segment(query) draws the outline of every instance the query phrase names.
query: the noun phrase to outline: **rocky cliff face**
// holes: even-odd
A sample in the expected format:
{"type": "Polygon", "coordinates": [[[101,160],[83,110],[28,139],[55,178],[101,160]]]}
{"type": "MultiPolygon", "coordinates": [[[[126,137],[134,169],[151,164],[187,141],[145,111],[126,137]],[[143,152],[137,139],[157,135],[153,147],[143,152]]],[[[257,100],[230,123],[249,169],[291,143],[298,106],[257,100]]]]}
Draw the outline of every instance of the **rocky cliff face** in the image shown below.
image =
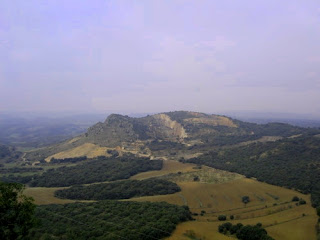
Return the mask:
{"type": "Polygon", "coordinates": [[[100,146],[113,147],[120,146],[124,142],[128,143],[137,141],[160,140],[183,143],[189,139],[194,139],[203,134],[213,134],[218,131],[213,127],[221,126],[229,128],[236,128],[237,126],[232,120],[226,117],[217,115],[209,115],[201,113],[189,112],[178,112],[162,113],[140,118],[133,118],[116,114],[113,114],[108,117],[104,123],[99,123],[88,129],[88,131],[85,135],[85,141],[100,145],[100,146]]]}
{"type": "Polygon", "coordinates": [[[156,125],[154,125],[149,129],[154,132],[156,136],[159,135],[163,135],[163,138],[173,140],[182,140],[188,136],[185,130],[181,124],[176,121],[172,120],[168,115],[164,114],[158,114],[151,116],[154,118],[154,122],[156,122],[156,125]]]}
{"type": "Polygon", "coordinates": [[[158,114],[142,118],[131,118],[127,116],[113,114],[108,117],[104,123],[98,123],[87,130],[89,131],[84,135],[87,141],[104,146],[113,147],[121,145],[121,143],[126,142],[134,142],[138,140],[148,140],[156,139],[160,140],[177,141],[181,141],[188,136],[185,130],[181,124],[176,121],[172,120],[168,115],[164,114],[158,114]]]}

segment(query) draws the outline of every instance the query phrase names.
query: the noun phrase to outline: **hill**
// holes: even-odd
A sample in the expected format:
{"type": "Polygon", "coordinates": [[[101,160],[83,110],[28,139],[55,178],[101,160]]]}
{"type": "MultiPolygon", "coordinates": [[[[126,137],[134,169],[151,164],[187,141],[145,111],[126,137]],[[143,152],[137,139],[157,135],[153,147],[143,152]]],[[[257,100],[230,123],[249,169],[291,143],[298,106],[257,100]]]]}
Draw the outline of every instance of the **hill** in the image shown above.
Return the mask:
{"type": "Polygon", "coordinates": [[[26,159],[31,162],[43,160],[49,161],[53,157],[63,158],[72,157],[77,157],[85,155],[89,157],[97,156],[93,152],[99,152],[99,155],[103,155],[108,156],[107,150],[115,150],[119,152],[130,152],[135,154],[154,157],[177,158],[188,158],[194,154],[204,153],[213,148],[228,146],[238,144],[246,144],[255,141],[274,141],[284,137],[288,137],[296,135],[319,131],[320,130],[302,128],[281,123],[258,124],[245,122],[218,115],[210,115],[202,113],[180,111],[157,114],[144,117],[136,118],[115,114],[111,114],[104,122],[100,122],[89,128],[87,132],[77,137],[70,140],[34,151],[26,153],[26,159]],[[80,149],[88,148],[92,149],[84,153],[80,153],[80,149]]]}
{"type": "Polygon", "coordinates": [[[320,207],[320,139],[318,136],[300,136],[300,137],[284,139],[276,142],[262,143],[256,143],[235,148],[211,151],[198,157],[187,160],[189,162],[199,164],[204,164],[216,168],[243,174],[249,177],[254,177],[261,181],[276,185],[299,190],[304,193],[311,193],[311,198],[314,207],[320,207]]]}
{"type": "Polygon", "coordinates": [[[21,160],[22,154],[21,152],[17,151],[15,147],[8,146],[6,145],[0,144],[0,166],[4,164],[5,163],[15,162],[16,161],[21,160]]]}

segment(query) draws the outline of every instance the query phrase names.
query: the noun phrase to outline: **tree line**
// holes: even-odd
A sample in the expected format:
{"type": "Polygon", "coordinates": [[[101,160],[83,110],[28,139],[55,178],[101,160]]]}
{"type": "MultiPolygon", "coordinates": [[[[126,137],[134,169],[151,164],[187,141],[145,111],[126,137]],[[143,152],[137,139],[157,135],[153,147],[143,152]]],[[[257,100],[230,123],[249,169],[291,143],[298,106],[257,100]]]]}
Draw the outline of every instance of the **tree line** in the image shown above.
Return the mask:
{"type": "Polygon", "coordinates": [[[166,180],[158,179],[148,179],[140,181],[136,180],[131,180],[119,181],[108,183],[95,184],[87,186],[79,185],[66,189],[58,190],[55,192],[55,196],[61,198],[73,199],[82,200],[95,200],[118,199],[128,199],[134,197],[161,195],[170,194],[181,191],[180,187],[175,183],[166,180]]]}
{"type": "Polygon", "coordinates": [[[267,231],[263,228],[261,223],[259,223],[255,225],[247,225],[245,226],[241,223],[236,224],[234,225],[229,222],[228,222],[218,226],[218,230],[219,232],[224,234],[235,235],[238,239],[243,240],[274,240],[272,237],[268,236],[267,231]]]}
{"type": "Polygon", "coordinates": [[[113,181],[121,179],[127,179],[136,174],[142,172],[156,170],[160,170],[163,164],[162,160],[151,160],[147,158],[136,157],[132,155],[123,155],[125,156],[116,158],[98,157],[74,166],[65,166],[54,169],[49,169],[40,175],[41,174],[36,174],[28,176],[16,176],[12,175],[6,176],[2,176],[2,181],[9,182],[17,182],[27,184],[32,187],[63,187],[81,184],[87,184],[96,182],[113,181]]]}

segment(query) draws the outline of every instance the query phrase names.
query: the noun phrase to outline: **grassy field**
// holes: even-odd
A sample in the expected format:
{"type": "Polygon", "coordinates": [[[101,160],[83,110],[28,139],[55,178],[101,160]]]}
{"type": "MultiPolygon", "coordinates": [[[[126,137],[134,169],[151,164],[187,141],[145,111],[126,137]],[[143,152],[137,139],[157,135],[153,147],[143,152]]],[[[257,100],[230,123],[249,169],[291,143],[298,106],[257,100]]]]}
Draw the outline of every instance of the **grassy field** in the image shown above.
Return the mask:
{"type": "MultiPolygon", "coordinates": [[[[310,196],[288,189],[264,183],[251,179],[245,178],[241,175],[213,169],[205,166],[198,170],[194,164],[184,164],[174,161],[166,160],[161,170],[141,173],[130,178],[140,180],[152,177],[157,177],[166,178],[176,182],[181,187],[182,191],[174,194],[158,196],[144,197],[129,199],[132,201],[144,201],[159,202],[163,201],[174,204],[181,205],[188,205],[193,213],[199,214],[193,217],[197,220],[179,224],[172,236],[167,240],[192,239],[184,235],[186,232],[191,230],[196,235],[197,239],[214,239],[225,240],[234,238],[223,235],[218,232],[218,226],[224,222],[218,221],[218,215],[226,215],[228,220],[234,224],[240,222],[243,224],[251,224],[262,223],[265,228],[271,236],[277,240],[297,240],[306,239],[311,240],[316,239],[315,227],[317,220],[315,209],[310,206],[310,196]],[[292,201],[293,196],[297,196],[306,200],[308,204],[296,206],[292,201]],[[242,202],[242,196],[249,196],[250,201],[247,205],[242,202]],[[193,181],[193,176],[198,176],[200,181],[193,181]],[[234,215],[234,220],[230,220],[230,215],[234,215]],[[205,211],[203,216],[200,215],[201,211],[205,211]]],[[[34,197],[36,204],[60,203],[62,204],[75,201],[59,199],[54,197],[54,191],[61,188],[27,188],[24,194],[34,197]]]]}
{"type": "Polygon", "coordinates": [[[24,192],[25,195],[31,197],[35,200],[35,204],[39,205],[54,204],[63,204],[75,202],[93,202],[91,201],[86,201],[72,200],[56,198],[54,195],[55,190],[63,189],[65,188],[51,188],[39,187],[35,187],[33,188],[26,188],[24,192]]]}
{"type": "Polygon", "coordinates": [[[227,182],[238,179],[244,178],[244,176],[239,174],[211,168],[210,167],[202,166],[200,169],[194,170],[196,168],[193,168],[193,171],[189,172],[185,172],[173,173],[163,176],[162,178],[175,182],[194,182],[196,177],[196,181],[202,183],[222,183],[227,182]]]}
{"type": "MultiPolygon", "coordinates": [[[[248,220],[239,220],[227,221],[233,223],[231,224],[236,224],[240,222],[245,225],[248,224],[255,224],[259,222],[262,223],[265,228],[270,236],[277,240],[303,240],[301,239],[315,240],[316,238],[314,226],[317,219],[314,213],[310,215],[302,216],[301,212],[305,212],[306,208],[302,207],[297,207],[297,209],[291,208],[288,213],[287,219],[282,218],[276,215],[270,215],[269,218],[265,217],[246,219],[248,220]],[[268,226],[271,220],[273,226],[268,226]],[[298,215],[297,217],[293,218],[292,214],[293,215],[298,215]]],[[[196,221],[188,222],[183,223],[179,225],[171,237],[167,238],[168,240],[189,239],[183,235],[189,230],[191,230],[195,233],[198,238],[207,239],[217,239],[221,240],[228,239],[235,239],[221,234],[217,230],[219,225],[223,223],[219,221],[207,221],[206,216],[202,216],[204,217],[199,217],[196,221]]]]}
{"type": "Polygon", "coordinates": [[[181,173],[189,172],[193,172],[197,171],[197,169],[193,169],[197,166],[193,164],[184,164],[177,161],[168,160],[164,160],[163,163],[163,167],[161,170],[157,171],[152,171],[140,173],[131,177],[130,179],[141,180],[146,179],[152,177],[157,177],[165,175],[172,173],[183,172],[181,173]]]}
{"type": "Polygon", "coordinates": [[[66,151],[60,152],[56,154],[50,156],[45,159],[48,163],[50,161],[52,157],[60,159],[67,158],[77,157],[86,156],[89,158],[91,158],[99,156],[108,156],[106,147],[101,147],[97,145],[90,143],[86,143],[82,145],[71,149],[66,151]]]}
{"type": "Polygon", "coordinates": [[[29,196],[34,198],[35,202],[35,204],[39,205],[56,203],[57,204],[61,204],[75,202],[74,200],[59,199],[59,198],[54,197],[54,192],[59,189],[64,189],[62,188],[47,188],[38,187],[34,188],[26,188],[24,192],[25,195],[29,196]]]}
{"type": "Polygon", "coordinates": [[[232,214],[235,218],[231,223],[255,224],[261,222],[270,235],[276,239],[283,240],[287,240],[316,239],[315,225],[317,220],[315,209],[310,206],[310,196],[291,190],[263,183],[251,179],[243,178],[219,184],[214,184],[194,182],[178,182],[182,192],[169,195],[136,198],[130,200],[137,201],[165,201],[173,204],[182,205],[188,205],[192,212],[199,214],[202,210],[206,212],[203,216],[195,216],[196,221],[184,223],[180,224],[175,232],[169,239],[190,239],[182,235],[188,230],[193,230],[198,238],[213,239],[232,239],[217,232],[218,226],[222,223],[217,219],[219,215],[226,215],[229,220],[232,214]],[[306,200],[308,204],[297,206],[291,201],[293,196],[297,196],[306,200]],[[242,203],[242,196],[250,196],[251,201],[247,204],[242,203]]]}

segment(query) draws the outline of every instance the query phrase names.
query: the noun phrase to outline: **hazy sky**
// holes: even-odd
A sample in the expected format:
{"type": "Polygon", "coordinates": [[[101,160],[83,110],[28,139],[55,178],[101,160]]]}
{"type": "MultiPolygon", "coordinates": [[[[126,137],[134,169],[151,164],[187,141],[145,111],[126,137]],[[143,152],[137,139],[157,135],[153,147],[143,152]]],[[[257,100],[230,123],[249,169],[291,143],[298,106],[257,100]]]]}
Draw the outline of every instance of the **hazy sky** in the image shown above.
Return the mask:
{"type": "Polygon", "coordinates": [[[0,7],[0,110],[27,111],[56,111],[101,112],[105,111],[158,112],[174,110],[191,110],[210,113],[242,110],[276,112],[305,113],[320,116],[320,0],[226,0],[206,1],[200,0],[190,1],[186,0],[136,1],[54,0],[37,1],[29,0],[1,0],[0,7]]]}

